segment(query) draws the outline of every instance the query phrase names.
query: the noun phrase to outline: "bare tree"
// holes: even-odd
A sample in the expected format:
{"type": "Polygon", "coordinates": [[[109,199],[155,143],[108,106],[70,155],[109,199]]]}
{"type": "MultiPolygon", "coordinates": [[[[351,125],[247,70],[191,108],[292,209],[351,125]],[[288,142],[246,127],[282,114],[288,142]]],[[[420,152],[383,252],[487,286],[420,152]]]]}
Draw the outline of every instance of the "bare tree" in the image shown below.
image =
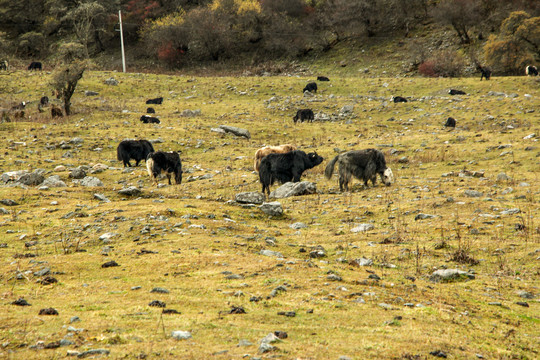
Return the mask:
{"type": "Polygon", "coordinates": [[[478,23],[480,19],[480,4],[479,0],[441,0],[433,11],[433,16],[437,21],[451,25],[454,29],[463,44],[467,44],[471,42],[469,31],[471,27],[478,23]]]}

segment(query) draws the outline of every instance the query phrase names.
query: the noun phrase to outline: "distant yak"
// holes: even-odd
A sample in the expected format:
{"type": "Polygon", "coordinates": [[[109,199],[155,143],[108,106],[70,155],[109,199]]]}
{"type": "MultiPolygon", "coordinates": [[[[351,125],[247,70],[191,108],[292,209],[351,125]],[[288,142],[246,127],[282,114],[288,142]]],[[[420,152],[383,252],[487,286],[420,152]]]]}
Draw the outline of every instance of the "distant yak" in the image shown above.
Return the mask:
{"type": "Polygon", "coordinates": [[[154,151],[153,145],[149,141],[145,140],[125,140],[121,141],[117,148],[117,160],[122,161],[125,168],[126,167],[131,167],[130,160],[132,159],[136,161],[135,166],[138,166],[141,160],[146,160],[148,155],[154,151]]]}
{"type": "Polygon", "coordinates": [[[163,100],[163,97],[157,97],[159,98],[150,99],[146,101],[146,104],[162,104],[163,100]]]}
{"type": "Polygon", "coordinates": [[[304,94],[307,91],[316,93],[317,91],[317,84],[315,82],[311,82],[307,84],[302,91],[304,94]]]}
{"type": "Polygon", "coordinates": [[[31,62],[29,66],[28,65],[28,70],[42,70],[42,63],[40,62],[31,62]]]}
{"type": "Polygon", "coordinates": [[[375,187],[377,174],[379,175],[383,183],[388,186],[394,182],[394,177],[391,169],[387,167],[385,158],[383,153],[376,149],[366,149],[364,150],[353,150],[340,154],[329,162],[325,170],[325,178],[330,179],[333,173],[335,164],[338,163],[339,173],[339,181],[340,191],[348,191],[348,186],[353,176],[362,181],[367,188],[369,180],[375,187]]]}
{"type": "Polygon", "coordinates": [[[400,96],[395,96],[391,98],[394,103],[400,103],[402,102],[405,103],[409,101],[405,98],[400,96]]]}
{"type": "Polygon", "coordinates": [[[330,81],[328,77],[324,76],[318,76],[317,79],[317,81],[330,81]]]}
{"type": "Polygon", "coordinates": [[[538,76],[538,70],[536,66],[530,65],[526,67],[526,75],[531,76],[538,76]]]}
{"type": "Polygon", "coordinates": [[[147,115],[142,115],[140,119],[141,122],[146,123],[153,123],[160,124],[160,120],[158,118],[149,116],[147,115]]]}
{"type": "Polygon", "coordinates": [[[296,115],[293,118],[294,124],[295,122],[296,125],[297,121],[303,122],[304,120],[309,122],[313,122],[314,118],[314,114],[312,110],[310,109],[302,109],[298,110],[296,115]]]}
{"type": "Polygon", "coordinates": [[[452,95],[466,95],[466,93],[465,92],[461,90],[451,89],[450,91],[449,89],[449,94],[452,95]]]}
{"type": "Polygon", "coordinates": [[[456,120],[454,118],[450,117],[448,117],[444,125],[446,127],[450,127],[455,128],[456,126],[456,120]]]}
{"type": "Polygon", "coordinates": [[[159,151],[157,152],[153,152],[149,154],[146,160],[146,164],[148,172],[154,183],[157,184],[159,175],[163,173],[167,176],[169,185],[172,185],[171,180],[171,176],[174,175],[175,183],[180,185],[182,181],[182,165],[178,152],[167,152],[159,151]]]}

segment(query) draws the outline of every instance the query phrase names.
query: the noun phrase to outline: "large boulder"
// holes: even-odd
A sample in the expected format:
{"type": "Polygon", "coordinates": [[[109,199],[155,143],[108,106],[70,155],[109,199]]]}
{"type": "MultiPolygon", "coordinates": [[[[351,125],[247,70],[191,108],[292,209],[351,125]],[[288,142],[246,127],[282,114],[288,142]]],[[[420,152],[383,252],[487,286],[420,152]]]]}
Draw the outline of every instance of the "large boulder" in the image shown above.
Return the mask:
{"type": "Polygon", "coordinates": [[[89,176],[87,176],[85,177],[79,181],[79,183],[81,186],[90,187],[99,187],[104,186],[104,185],[101,180],[95,177],[89,176]]]}
{"type": "Polygon", "coordinates": [[[435,282],[447,282],[464,281],[476,278],[474,275],[468,272],[462,270],[456,269],[440,269],[435,271],[434,271],[430,277],[430,281],[435,282]]]}
{"type": "Polygon", "coordinates": [[[305,181],[295,183],[291,182],[287,182],[269,194],[271,198],[284,198],[294,196],[314,194],[317,193],[316,184],[311,182],[305,181]]]}
{"type": "Polygon", "coordinates": [[[53,175],[45,179],[41,185],[44,186],[51,188],[56,187],[66,187],[67,185],[62,181],[58,175],[53,175]]]}
{"type": "Polygon", "coordinates": [[[263,203],[260,207],[261,211],[262,211],[266,214],[272,216],[279,216],[283,215],[283,210],[282,205],[278,202],[270,202],[266,203],[263,203]]]}

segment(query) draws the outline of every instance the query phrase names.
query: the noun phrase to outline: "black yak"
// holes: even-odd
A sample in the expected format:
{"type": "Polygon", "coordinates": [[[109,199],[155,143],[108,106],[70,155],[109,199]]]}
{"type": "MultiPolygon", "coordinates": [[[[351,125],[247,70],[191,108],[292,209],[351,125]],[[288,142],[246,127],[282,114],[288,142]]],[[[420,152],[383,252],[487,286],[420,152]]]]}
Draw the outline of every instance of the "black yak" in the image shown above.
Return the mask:
{"type": "Polygon", "coordinates": [[[28,65],[28,70],[42,70],[42,63],[40,62],[31,62],[29,66],[28,65]]]}
{"type": "Polygon", "coordinates": [[[310,169],[322,163],[324,159],[315,152],[307,154],[303,151],[299,150],[295,150],[290,152],[282,154],[269,154],[262,159],[259,169],[259,178],[262,185],[262,192],[270,194],[270,186],[274,184],[276,180],[282,183],[293,181],[294,182],[299,182],[302,174],[306,170],[310,169]]]}
{"type": "Polygon", "coordinates": [[[1,60],[0,63],[0,70],[4,70],[7,71],[9,67],[9,64],[7,60],[1,60]]]}
{"type": "Polygon", "coordinates": [[[158,118],[149,116],[147,115],[142,115],[140,119],[141,122],[146,123],[154,123],[159,124],[160,122],[160,120],[158,118]]]}
{"type": "Polygon", "coordinates": [[[538,70],[536,66],[530,65],[526,67],[526,75],[531,76],[538,76],[538,70]]]}
{"type": "Polygon", "coordinates": [[[348,191],[348,186],[352,176],[364,182],[365,186],[368,186],[368,181],[372,182],[374,187],[376,183],[376,175],[379,174],[383,183],[388,186],[393,183],[394,179],[391,169],[386,166],[386,161],[383,153],[376,149],[366,149],[364,150],[354,150],[343,153],[337,156],[329,162],[325,170],[325,178],[330,179],[333,173],[335,164],[338,163],[339,171],[339,181],[340,191],[348,191]]]}
{"type": "Polygon", "coordinates": [[[148,172],[154,183],[157,184],[158,180],[157,179],[159,175],[163,173],[167,176],[169,185],[172,185],[170,176],[174,174],[175,182],[177,184],[181,184],[182,180],[182,166],[180,158],[178,152],[167,152],[159,151],[157,152],[153,152],[149,154],[146,160],[146,164],[148,172]]]}
{"type": "Polygon", "coordinates": [[[159,97],[159,98],[150,99],[146,101],[146,104],[162,104],[163,100],[163,97],[159,97]]]}
{"type": "Polygon", "coordinates": [[[314,114],[312,110],[310,109],[299,109],[296,114],[293,118],[294,124],[295,122],[296,125],[297,121],[303,122],[305,120],[309,122],[313,122],[314,118],[314,114]]]}
{"type": "Polygon", "coordinates": [[[481,81],[484,77],[486,80],[490,80],[490,79],[492,72],[490,68],[486,67],[482,67],[481,65],[477,65],[477,70],[481,72],[481,81]]]}
{"type": "Polygon", "coordinates": [[[400,103],[402,102],[405,103],[409,101],[405,98],[400,96],[394,96],[396,97],[392,97],[392,101],[395,103],[400,103]]]}
{"type": "Polygon", "coordinates": [[[317,92],[317,84],[314,82],[310,82],[312,83],[308,83],[304,88],[302,92],[304,92],[303,93],[307,91],[312,92],[317,92]]]}
{"type": "Polygon", "coordinates": [[[449,92],[450,95],[465,95],[467,94],[463,91],[462,90],[450,89],[449,92]]]}
{"type": "Polygon", "coordinates": [[[448,117],[444,125],[446,127],[450,127],[455,128],[456,126],[456,120],[454,118],[450,117],[448,117]]]}
{"type": "Polygon", "coordinates": [[[154,114],[156,113],[154,108],[152,107],[148,107],[146,112],[148,113],[146,114],[154,114]]]}
{"type": "Polygon", "coordinates": [[[138,166],[141,160],[146,160],[148,155],[154,151],[152,144],[146,140],[124,140],[118,145],[117,150],[117,159],[123,162],[124,167],[131,167],[130,160],[132,159],[136,161],[135,166],[138,166]]]}
{"type": "Polygon", "coordinates": [[[273,146],[268,146],[258,149],[255,153],[254,168],[258,173],[261,160],[266,156],[273,153],[276,154],[281,153],[285,153],[296,150],[296,146],[289,144],[285,144],[281,145],[273,146]]]}
{"type": "Polygon", "coordinates": [[[317,79],[317,81],[330,81],[328,77],[324,76],[318,76],[317,79]]]}

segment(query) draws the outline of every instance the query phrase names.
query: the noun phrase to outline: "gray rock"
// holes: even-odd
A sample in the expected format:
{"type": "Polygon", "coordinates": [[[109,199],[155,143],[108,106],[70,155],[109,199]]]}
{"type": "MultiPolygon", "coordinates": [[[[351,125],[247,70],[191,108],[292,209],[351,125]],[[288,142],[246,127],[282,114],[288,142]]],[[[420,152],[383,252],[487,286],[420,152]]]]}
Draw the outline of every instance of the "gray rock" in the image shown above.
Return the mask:
{"type": "Polygon", "coordinates": [[[349,114],[353,112],[354,106],[352,105],[346,105],[342,107],[340,111],[341,114],[345,115],[349,114]]]}
{"type": "Polygon", "coordinates": [[[239,203],[256,204],[261,204],[263,203],[265,198],[263,194],[259,192],[242,192],[235,195],[235,201],[239,203]]]}
{"type": "Polygon", "coordinates": [[[529,299],[534,299],[534,294],[527,291],[521,290],[523,291],[518,291],[517,294],[519,297],[529,299]]]}
{"type": "Polygon", "coordinates": [[[103,194],[95,193],[94,196],[95,199],[105,202],[110,202],[110,200],[105,196],[103,194]]]}
{"type": "Polygon", "coordinates": [[[219,128],[220,128],[226,132],[229,133],[231,133],[237,136],[244,137],[248,139],[252,138],[248,130],[236,127],[224,125],[220,125],[219,128]]]}
{"type": "Polygon", "coordinates": [[[272,257],[283,258],[283,255],[279,252],[272,251],[270,250],[264,249],[260,251],[260,254],[266,256],[272,257]]]}
{"type": "Polygon", "coordinates": [[[66,339],[61,339],[59,343],[61,347],[62,346],[69,346],[74,344],[74,342],[70,340],[66,339]]]}
{"type": "Polygon", "coordinates": [[[238,347],[249,346],[253,345],[254,344],[249,341],[250,340],[245,339],[241,339],[237,345],[238,347]]]}
{"type": "Polygon", "coordinates": [[[7,206],[14,206],[19,205],[18,203],[11,199],[2,199],[1,201],[0,199],[0,203],[7,206]]]}
{"type": "Polygon", "coordinates": [[[0,207],[0,214],[7,215],[5,214],[9,214],[9,211],[2,207],[1,209],[0,207]]]}
{"type": "Polygon", "coordinates": [[[473,279],[476,277],[474,275],[462,270],[456,269],[441,269],[434,271],[430,277],[430,281],[435,282],[463,281],[473,279]]]}
{"type": "Polygon", "coordinates": [[[415,216],[415,220],[420,220],[436,218],[437,216],[435,215],[420,213],[415,216]]]}
{"type": "Polygon", "coordinates": [[[355,233],[368,231],[374,229],[374,225],[369,223],[362,223],[351,229],[351,232],[355,233]]]}
{"type": "Polygon", "coordinates": [[[86,90],[85,92],[85,96],[95,96],[99,95],[99,93],[94,91],[86,90]]]}
{"type": "Polygon", "coordinates": [[[504,173],[499,173],[497,176],[497,181],[510,181],[511,179],[508,175],[503,172],[504,173]]]}
{"type": "Polygon", "coordinates": [[[118,236],[118,234],[117,233],[107,232],[109,233],[102,234],[99,238],[100,241],[109,242],[110,242],[111,239],[118,236]]]}
{"type": "Polygon", "coordinates": [[[154,293],[161,293],[168,294],[169,292],[170,291],[164,288],[158,287],[156,287],[154,288],[149,292],[154,293]]]}
{"type": "Polygon", "coordinates": [[[282,341],[273,333],[270,333],[261,339],[259,343],[265,343],[270,344],[282,341]]]}
{"type": "Polygon", "coordinates": [[[327,276],[327,280],[332,281],[341,281],[343,280],[341,276],[334,274],[330,274],[327,276]]]}
{"type": "Polygon", "coordinates": [[[261,343],[258,349],[258,352],[261,354],[263,354],[274,350],[275,348],[274,346],[268,343],[261,343]]]}
{"type": "Polygon", "coordinates": [[[180,114],[180,116],[185,117],[192,117],[199,116],[201,115],[201,111],[200,109],[194,110],[190,110],[189,109],[182,111],[180,114]]]}
{"type": "Polygon", "coordinates": [[[86,172],[82,167],[78,167],[70,171],[69,177],[73,179],[82,179],[86,177],[86,172]]]}
{"type": "Polygon", "coordinates": [[[50,268],[48,267],[44,267],[44,268],[36,272],[34,272],[34,276],[37,277],[45,276],[46,275],[50,273],[50,268]]]}
{"type": "Polygon", "coordinates": [[[17,182],[20,178],[22,176],[29,173],[27,170],[17,170],[19,171],[14,171],[3,173],[0,177],[0,181],[4,183],[13,182],[17,182]]]}
{"type": "Polygon", "coordinates": [[[192,338],[192,334],[188,331],[182,331],[178,330],[176,331],[172,331],[171,336],[173,338],[177,340],[184,340],[192,338]]]}
{"type": "Polygon", "coordinates": [[[66,187],[67,185],[62,181],[58,175],[53,175],[45,179],[41,185],[44,186],[46,186],[50,188],[55,187],[66,187]]]}
{"type": "Polygon", "coordinates": [[[475,190],[465,190],[464,193],[466,196],[473,197],[482,197],[483,195],[484,194],[480,192],[475,190]]]}
{"type": "Polygon", "coordinates": [[[122,195],[133,196],[138,196],[141,194],[141,190],[136,187],[132,186],[130,186],[130,187],[119,190],[118,193],[122,195]]]}
{"type": "Polygon", "coordinates": [[[106,80],[103,82],[107,85],[116,86],[120,83],[117,80],[113,78],[110,78],[106,80]]]}
{"type": "Polygon", "coordinates": [[[41,173],[43,172],[39,170],[37,170],[31,173],[25,174],[23,174],[17,181],[17,182],[28,186],[35,186],[39,185],[43,183],[45,179],[41,173]]]}
{"type": "Polygon", "coordinates": [[[511,208],[513,209],[508,209],[501,211],[501,214],[504,215],[509,215],[518,214],[522,211],[518,208],[511,208]]]}
{"type": "Polygon", "coordinates": [[[79,183],[81,186],[90,187],[100,187],[104,186],[103,182],[99,179],[95,177],[91,176],[87,176],[85,177],[79,181],[79,183]]]}
{"type": "Polygon", "coordinates": [[[270,202],[266,203],[263,203],[259,208],[266,214],[272,216],[279,216],[283,215],[283,209],[281,203],[277,202],[270,202]]]}
{"type": "Polygon", "coordinates": [[[83,358],[96,355],[108,355],[110,354],[110,350],[106,349],[91,349],[86,351],[85,351],[78,354],[77,357],[79,358],[83,358]]]}
{"type": "Polygon", "coordinates": [[[316,184],[311,182],[306,181],[302,181],[297,183],[289,182],[284,184],[272,192],[271,191],[270,197],[273,198],[287,198],[287,197],[304,195],[315,194],[317,191],[316,184]]]}
{"type": "Polygon", "coordinates": [[[301,222],[298,222],[294,223],[288,226],[291,228],[297,230],[304,228],[307,228],[307,225],[301,222]]]}
{"type": "Polygon", "coordinates": [[[373,265],[373,261],[374,260],[365,258],[361,257],[363,258],[355,259],[351,261],[352,265],[363,266],[369,266],[373,265]]]}
{"type": "Polygon", "coordinates": [[[78,316],[74,316],[70,318],[70,323],[80,322],[81,321],[79,317],[78,316]]]}

